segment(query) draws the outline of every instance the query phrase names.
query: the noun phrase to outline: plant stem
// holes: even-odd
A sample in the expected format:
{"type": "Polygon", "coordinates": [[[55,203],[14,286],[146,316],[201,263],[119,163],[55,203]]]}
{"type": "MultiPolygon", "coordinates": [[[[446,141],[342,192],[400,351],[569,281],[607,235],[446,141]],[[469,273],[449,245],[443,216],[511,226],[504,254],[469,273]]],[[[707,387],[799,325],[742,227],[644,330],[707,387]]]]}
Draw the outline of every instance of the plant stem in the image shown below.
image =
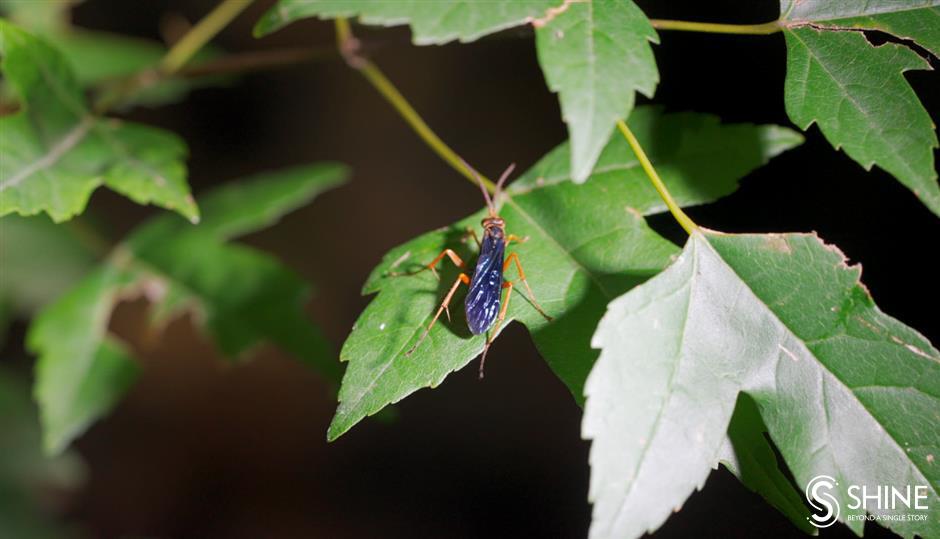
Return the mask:
{"type": "Polygon", "coordinates": [[[656,29],[726,34],[765,35],[776,33],[782,31],[782,26],[779,20],[760,24],[741,25],[733,24],[709,23],[673,20],[651,19],[652,26],[656,29]]]}
{"type": "Polygon", "coordinates": [[[690,234],[699,227],[695,224],[684,212],[675,201],[646,155],[640,144],[624,121],[618,119],[617,126],[633,150],[647,176],[673,216],[686,232],[690,234]]]}
{"type": "MultiPolygon", "coordinates": [[[[470,182],[476,184],[477,182],[472,172],[468,170],[460,156],[447,145],[427,124],[387,77],[372,62],[358,54],[359,42],[352,34],[348,19],[338,17],[335,21],[337,45],[348,65],[360,72],[395,109],[399,114],[428,146],[440,157],[470,182]]],[[[495,186],[491,180],[481,175],[480,179],[488,191],[495,192],[495,186]]]]}
{"type": "Polygon", "coordinates": [[[160,70],[164,75],[174,73],[184,66],[198,51],[225,27],[238,15],[251,4],[251,0],[223,0],[219,5],[181,38],[164,57],[160,64],[160,70]]]}
{"type": "Polygon", "coordinates": [[[219,5],[181,38],[166,54],[156,68],[146,69],[105,88],[95,101],[92,108],[95,114],[102,115],[131,95],[177,73],[195,54],[241,12],[249,6],[252,0],[223,0],[219,5]]]}

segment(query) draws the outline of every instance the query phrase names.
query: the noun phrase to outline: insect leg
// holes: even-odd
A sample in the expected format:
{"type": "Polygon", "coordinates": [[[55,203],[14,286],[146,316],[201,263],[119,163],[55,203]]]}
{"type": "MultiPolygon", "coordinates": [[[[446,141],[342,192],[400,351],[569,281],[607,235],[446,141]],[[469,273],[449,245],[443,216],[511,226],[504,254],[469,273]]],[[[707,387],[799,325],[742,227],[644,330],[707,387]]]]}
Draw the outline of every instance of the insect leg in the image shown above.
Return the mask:
{"type": "Polygon", "coordinates": [[[445,297],[435,315],[430,323],[424,331],[418,342],[410,349],[406,353],[406,355],[411,355],[429,334],[442,312],[446,310],[454,294],[461,283],[468,285],[470,284],[470,279],[465,273],[461,273],[456,280],[445,297]]]}
{"type": "Polygon", "coordinates": [[[544,312],[544,311],[537,301],[534,294],[529,285],[517,253],[513,252],[506,259],[503,268],[504,273],[509,267],[511,262],[515,262],[520,279],[528,292],[529,298],[537,311],[550,322],[554,319],[544,312]]]}
{"type": "Polygon", "coordinates": [[[514,234],[509,234],[506,238],[505,242],[507,246],[514,241],[521,244],[527,242],[530,236],[520,237],[514,234]]]}
{"type": "Polygon", "coordinates": [[[478,246],[478,249],[482,247],[482,245],[475,231],[472,227],[467,227],[467,235],[472,236],[472,237],[478,246]]]}
{"type": "Polygon", "coordinates": [[[514,284],[510,281],[505,281],[501,287],[508,289],[505,299],[495,322],[487,337],[482,354],[479,370],[479,379],[483,380],[484,374],[484,366],[488,350],[492,342],[492,338],[496,335],[500,326],[506,315],[514,284]]]}
{"type": "Polygon", "coordinates": [[[452,250],[448,248],[444,250],[430,263],[416,271],[410,272],[390,272],[388,276],[408,276],[415,275],[426,270],[431,270],[435,277],[440,279],[435,267],[446,255],[458,268],[464,268],[465,265],[462,259],[452,250]]]}

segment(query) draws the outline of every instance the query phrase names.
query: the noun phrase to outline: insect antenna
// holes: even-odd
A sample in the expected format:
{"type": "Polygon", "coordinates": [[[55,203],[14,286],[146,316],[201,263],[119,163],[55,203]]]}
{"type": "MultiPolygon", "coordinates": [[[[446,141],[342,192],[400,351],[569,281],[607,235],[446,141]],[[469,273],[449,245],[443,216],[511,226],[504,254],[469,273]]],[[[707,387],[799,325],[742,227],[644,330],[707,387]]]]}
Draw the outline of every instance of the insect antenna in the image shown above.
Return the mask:
{"type": "MultiPolygon", "coordinates": [[[[511,163],[507,168],[502,174],[497,182],[493,198],[495,202],[499,201],[503,186],[506,180],[515,168],[515,163],[511,163]]],[[[495,215],[495,203],[494,204],[493,210],[495,215]]]]}
{"type": "Polygon", "coordinates": [[[471,172],[480,187],[484,197],[491,216],[496,216],[495,206],[492,199],[483,182],[481,177],[477,171],[465,161],[461,158],[461,162],[467,170],[471,172]]]}

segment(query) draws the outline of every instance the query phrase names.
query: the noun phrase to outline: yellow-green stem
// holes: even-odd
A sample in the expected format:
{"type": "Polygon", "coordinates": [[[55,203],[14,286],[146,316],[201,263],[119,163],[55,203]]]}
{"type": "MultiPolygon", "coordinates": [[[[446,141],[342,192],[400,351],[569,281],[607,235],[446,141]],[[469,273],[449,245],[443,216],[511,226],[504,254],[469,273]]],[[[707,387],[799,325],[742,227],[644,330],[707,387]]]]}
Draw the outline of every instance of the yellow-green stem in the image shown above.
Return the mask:
{"type": "Polygon", "coordinates": [[[698,227],[684,212],[675,201],[646,155],[638,141],[624,121],[618,119],[617,126],[633,150],[643,169],[670,212],[683,229],[690,234],[698,227]]]}
{"type": "MultiPolygon", "coordinates": [[[[348,20],[338,17],[335,21],[338,47],[349,65],[358,70],[395,109],[424,142],[440,157],[453,168],[473,184],[478,183],[471,172],[467,169],[459,155],[448,146],[427,124],[387,77],[370,61],[360,56],[356,56],[354,36],[351,31],[348,20]]],[[[491,193],[495,191],[495,184],[486,177],[481,175],[480,179],[486,188],[491,193]]]]}
{"type": "Polygon", "coordinates": [[[767,23],[746,25],[713,23],[671,20],[653,19],[650,21],[654,28],[661,30],[670,30],[727,34],[762,35],[772,34],[783,30],[780,21],[772,21],[767,23]]]}
{"type": "Polygon", "coordinates": [[[251,0],[223,0],[216,8],[201,20],[174,45],[162,60],[160,64],[160,71],[164,74],[174,73],[180,69],[207,43],[223,29],[236,17],[251,4],[251,0]]]}

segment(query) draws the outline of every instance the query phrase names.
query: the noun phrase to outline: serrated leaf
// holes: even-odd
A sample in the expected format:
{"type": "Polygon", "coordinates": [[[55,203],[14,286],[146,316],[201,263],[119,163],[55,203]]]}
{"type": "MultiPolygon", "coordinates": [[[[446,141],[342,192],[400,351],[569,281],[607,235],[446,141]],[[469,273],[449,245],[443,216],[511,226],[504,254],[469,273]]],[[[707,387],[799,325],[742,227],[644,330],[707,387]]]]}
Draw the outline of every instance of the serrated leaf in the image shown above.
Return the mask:
{"type": "Polygon", "coordinates": [[[409,24],[412,30],[414,43],[418,45],[443,44],[457,39],[463,42],[470,42],[489,34],[547,17],[550,9],[562,6],[564,0],[495,0],[480,2],[471,0],[413,1],[390,2],[382,0],[281,0],[264,14],[255,26],[254,33],[256,37],[264,36],[300,19],[315,17],[326,19],[340,17],[359,17],[361,23],[388,26],[409,24]]]}
{"type": "Polygon", "coordinates": [[[658,43],[658,36],[643,12],[630,0],[611,0],[599,2],[573,2],[535,32],[539,61],[550,89],[559,94],[563,119],[568,125],[571,154],[571,177],[577,184],[585,181],[614,129],[616,121],[626,119],[633,107],[636,90],[651,98],[659,79],[656,63],[649,42],[658,43]]]}
{"type": "Polygon", "coordinates": [[[798,528],[805,533],[817,535],[818,529],[809,523],[810,513],[801,496],[779,466],[773,449],[764,435],[766,429],[756,404],[750,396],[745,393],[740,393],[729,424],[726,437],[719,452],[719,461],[741,481],[746,487],[760,495],[783,514],[798,528]]]}
{"type": "Polygon", "coordinates": [[[338,379],[338,369],[328,344],[302,311],[311,287],[269,255],[243,246],[226,243],[227,239],[275,223],[280,216],[311,200],[316,194],[343,181],[347,169],[337,164],[322,164],[256,177],[242,187],[236,181],[207,194],[207,227],[193,226],[173,215],[160,215],[137,229],[101,266],[64,296],[41,312],[32,325],[28,339],[29,348],[40,356],[37,365],[36,394],[41,408],[46,451],[55,454],[109,410],[132,382],[137,370],[125,350],[106,332],[112,310],[124,293],[143,294],[153,303],[160,323],[184,308],[195,310],[223,352],[235,356],[264,341],[270,341],[317,367],[325,376],[338,379]]]}
{"type": "Polygon", "coordinates": [[[804,131],[815,122],[828,140],[868,170],[875,164],[891,174],[912,191],[933,212],[940,215],[940,187],[937,183],[933,152],[938,143],[931,118],[902,74],[908,70],[930,69],[929,63],[905,46],[889,43],[876,47],[869,43],[861,32],[820,30],[810,25],[785,22],[784,32],[788,48],[785,105],[790,118],[804,131]]]}
{"type": "Polygon", "coordinates": [[[145,278],[155,282],[155,321],[159,323],[185,309],[198,312],[223,353],[237,357],[263,341],[273,342],[298,357],[313,364],[327,377],[339,379],[339,367],[332,359],[328,343],[304,313],[304,305],[312,293],[309,285],[271,256],[243,246],[225,243],[229,239],[273,225],[284,215],[308,203],[319,194],[344,182],[349,168],[337,163],[323,163],[261,174],[216,188],[200,197],[204,210],[204,221],[195,228],[170,215],[159,216],[139,228],[126,241],[127,248],[135,258],[146,263],[145,278]]]}
{"type": "Polygon", "coordinates": [[[50,455],[60,454],[72,439],[85,430],[92,422],[105,415],[136,379],[138,368],[119,342],[107,335],[107,325],[118,295],[132,283],[132,275],[112,266],[96,270],[58,301],[40,313],[31,326],[27,340],[28,349],[37,355],[35,396],[40,406],[44,449],[50,455]]]}
{"type": "MultiPolygon", "coordinates": [[[[672,194],[681,206],[701,205],[732,193],[743,176],[778,155],[801,144],[804,138],[794,130],[774,125],[722,124],[717,116],[690,112],[665,114],[660,106],[639,106],[632,112],[627,123],[669,187],[672,194]]],[[[646,193],[641,197],[634,197],[645,201],[649,206],[635,207],[644,213],[665,212],[666,208],[643,172],[633,152],[623,137],[616,134],[610,138],[591,172],[593,179],[614,175],[646,193]]],[[[535,188],[570,180],[570,144],[565,142],[552,150],[508,188],[515,195],[535,188]]]]}
{"type": "Polygon", "coordinates": [[[913,40],[940,58],[940,6],[940,0],[881,0],[861,2],[854,0],[781,0],[781,17],[789,25],[805,23],[811,24],[817,28],[877,30],[891,34],[899,38],[913,40]]]}
{"type": "MultiPolygon", "coordinates": [[[[154,243],[134,247],[134,257],[147,264],[147,271],[139,275],[142,280],[153,279],[179,294],[174,300],[192,306],[222,352],[231,357],[237,357],[264,341],[270,341],[301,359],[311,363],[328,378],[339,379],[339,367],[333,359],[329,344],[304,313],[304,306],[311,295],[309,285],[271,256],[246,247],[222,243],[208,235],[193,231],[177,234],[173,241],[154,243]]],[[[162,296],[158,295],[152,299],[162,302],[162,296]]]]}
{"type": "MultiPolygon", "coordinates": [[[[664,211],[659,197],[642,175],[631,173],[627,168],[598,169],[591,181],[579,186],[554,177],[553,169],[566,175],[568,168],[548,157],[525,174],[500,212],[509,233],[529,237],[528,242],[510,248],[518,253],[538,302],[556,319],[548,324],[516,290],[504,326],[514,319],[526,325],[543,357],[579,401],[584,380],[596,356],[588,342],[608,300],[658,272],[675,253],[676,247],[649,229],[642,215],[664,211]]],[[[414,354],[405,353],[418,338],[457,274],[446,260],[440,283],[427,272],[414,276],[389,276],[390,272],[412,271],[431,261],[443,248],[454,248],[468,263],[474,260],[475,243],[465,237],[467,227],[479,227],[482,211],[445,228],[430,232],[391,250],[373,271],[363,288],[365,294],[379,292],[357,321],[341,352],[341,360],[349,362],[339,396],[340,403],[327,437],[334,440],[362,419],[424,387],[437,387],[449,373],[466,365],[483,350],[484,337],[470,337],[462,312],[463,293],[455,296],[452,323],[442,319],[414,354]]],[[[765,145],[767,130],[738,126],[715,126],[710,116],[676,115],[662,131],[681,138],[705,128],[725,144],[746,148],[724,168],[716,167],[711,178],[700,177],[670,159],[674,146],[660,147],[664,165],[672,164],[673,173],[665,182],[686,194],[684,203],[703,203],[733,188],[732,174],[742,174],[769,156],[765,145]],[[701,180],[723,184],[719,189],[708,186],[690,187],[701,180]],[[745,141],[745,132],[759,140],[745,141]],[[688,121],[689,133],[680,127],[688,121]]],[[[651,133],[660,113],[651,109],[638,116],[651,133]]],[[[490,355],[491,366],[499,360],[498,344],[490,355]]],[[[552,152],[564,159],[567,152],[552,152]]],[[[515,268],[506,273],[515,279],[515,268]]]]}
{"type": "MultiPolygon", "coordinates": [[[[809,235],[727,235],[706,231],[694,231],[680,257],[666,271],[611,303],[592,343],[603,350],[587,382],[583,434],[592,441],[590,496],[595,505],[591,537],[635,537],[658,527],[704,480],[719,459],[734,405],[741,391],[753,398],[772,438],[801,488],[819,473],[834,476],[840,486],[867,485],[871,493],[877,485],[925,485],[929,507],[939,503],[940,469],[931,464],[940,439],[940,354],[921,335],[880,311],[859,281],[860,269],[848,267],[840,251],[809,235]]],[[[885,521],[886,526],[905,536],[938,534],[940,523],[930,515],[923,521],[885,521]]],[[[865,513],[850,508],[846,490],[835,490],[843,519],[865,513]]],[[[913,512],[901,506],[895,509],[868,508],[873,514],[887,516],[913,512]]],[[[859,532],[865,521],[857,520],[849,524],[859,532]]]]}
{"type": "Polygon", "coordinates": [[[144,126],[99,118],[91,114],[84,102],[82,90],[65,57],[42,39],[36,37],[0,19],[0,51],[3,73],[21,98],[24,111],[0,119],[0,151],[5,157],[0,163],[0,216],[15,212],[24,216],[45,211],[57,222],[70,218],[83,210],[92,191],[100,185],[105,185],[141,204],[153,203],[178,212],[192,221],[198,220],[198,211],[185,179],[185,144],[173,134],[144,126]]]}

